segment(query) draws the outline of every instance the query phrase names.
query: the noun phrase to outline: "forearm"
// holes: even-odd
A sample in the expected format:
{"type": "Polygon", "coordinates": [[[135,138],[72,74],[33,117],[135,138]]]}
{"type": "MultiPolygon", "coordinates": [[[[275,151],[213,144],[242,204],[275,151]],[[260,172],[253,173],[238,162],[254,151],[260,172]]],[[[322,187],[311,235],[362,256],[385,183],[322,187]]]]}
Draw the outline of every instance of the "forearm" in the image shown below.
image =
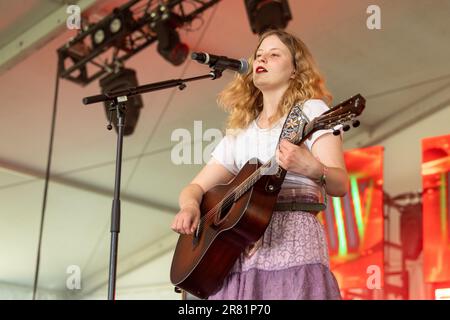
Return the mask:
{"type": "Polygon", "coordinates": [[[280,144],[280,150],[277,150],[279,164],[285,169],[307,177],[315,181],[319,181],[324,184],[328,195],[342,197],[347,193],[348,187],[348,175],[346,171],[345,162],[342,149],[342,143],[340,139],[330,135],[325,135],[314,143],[310,151],[304,144],[297,146],[286,140],[282,140],[280,144]]]}
{"type": "Polygon", "coordinates": [[[329,165],[325,162],[324,164],[320,159],[314,158],[310,158],[308,162],[305,163],[300,167],[296,170],[292,170],[295,172],[303,175],[319,183],[325,183],[325,189],[327,194],[331,196],[342,197],[347,193],[348,189],[348,175],[346,169],[337,166],[329,165]]]}
{"type": "Polygon", "coordinates": [[[331,196],[341,197],[345,196],[348,190],[348,176],[346,170],[341,168],[333,167],[328,167],[325,179],[325,188],[327,193],[331,196]]]}
{"type": "Polygon", "coordinates": [[[190,206],[192,206],[199,207],[203,197],[203,190],[199,185],[195,184],[188,184],[181,192],[179,198],[179,205],[180,209],[190,206]]]}

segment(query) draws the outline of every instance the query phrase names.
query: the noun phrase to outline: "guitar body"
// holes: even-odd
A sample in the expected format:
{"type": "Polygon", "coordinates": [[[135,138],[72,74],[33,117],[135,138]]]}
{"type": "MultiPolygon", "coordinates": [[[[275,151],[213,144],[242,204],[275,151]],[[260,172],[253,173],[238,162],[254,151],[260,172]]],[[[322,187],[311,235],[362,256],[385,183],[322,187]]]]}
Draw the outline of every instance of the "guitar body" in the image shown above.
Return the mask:
{"type": "MultiPolygon", "coordinates": [[[[206,298],[219,290],[224,280],[239,257],[246,248],[261,238],[270,222],[275,204],[286,173],[283,168],[278,167],[275,175],[264,174],[263,170],[270,169],[275,160],[274,156],[272,160],[262,165],[255,159],[249,160],[234,179],[227,184],[215,186],[204,195],[200,208],[201,214],[201,224],[194,235],[181,235],[179,239],[175,250],[170,273],[171,282],[176,286],[201,298],[206,298]]],[[[335,128],[340,125],[343,131],[348,131],[350,127],[347,122],[352,121],[353,128],[359,126],[359,121],[353,119],[362,113],[365,107],[365,98],[358,94],[332,108],[306,124],[301,109],[301,104],[293,107],[286,118],[280,138],[287,138],[296,145],[300,145],[315,132],[319,130],[333,129],[333,134],[340,134],[340,129],[335,128]]]]}
{"type": "MultiPolygon", "coordinates": [[[[267,175],[261,178],[237,200],[229,205],[222,205],[223,210],[210,219],[205,219],[198,234],[180,235],[172,262],[170,277],[174,285],[200,298],[206,298],[219,290],[224,280],[243,251],[249,246],[261,238],[270,222],[279,191],[266,191],[271,176],[267,175]]],[[[243,167],[235,178],[227,184],[215,186],[204,194],[200,209],[202,218],[247,178],[258,169],[261,165],[256,159],[252,159],[243,167]]]]}

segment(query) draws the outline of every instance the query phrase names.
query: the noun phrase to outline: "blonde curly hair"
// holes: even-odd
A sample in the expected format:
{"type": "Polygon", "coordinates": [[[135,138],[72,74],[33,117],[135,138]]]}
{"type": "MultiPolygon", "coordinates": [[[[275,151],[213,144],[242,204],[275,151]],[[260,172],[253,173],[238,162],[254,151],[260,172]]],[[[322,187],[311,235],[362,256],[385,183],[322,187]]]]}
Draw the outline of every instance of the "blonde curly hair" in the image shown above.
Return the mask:
{"type": "Polygon", "coordinates": [[[321,75],[309,50],[305,44],[295,36],[288,33],[282,30],[270,30],[262,35],[253,55],[249,59],[249,69],[247,73],[243,75],[236,75],[233,81],[230,82],[219,95],[217,101],[222,108],[230,114],[227,123],[227,129],[244,129],[255,119],[256,119],[263,108],[263,100],[262,93],[253,83],[253,64],[256,52],[264,39],[272,35],[276,35],[287,47],[290,51],[293,58],[293,62],[295,75],[280,102],[277,113],[269,119],[269,123],[274,123],[286,114],[294,104],[303,102],[309,99],[322,99],[329,105],[333,99],[330,92],[326,89],[323,76],[321,75]]]}

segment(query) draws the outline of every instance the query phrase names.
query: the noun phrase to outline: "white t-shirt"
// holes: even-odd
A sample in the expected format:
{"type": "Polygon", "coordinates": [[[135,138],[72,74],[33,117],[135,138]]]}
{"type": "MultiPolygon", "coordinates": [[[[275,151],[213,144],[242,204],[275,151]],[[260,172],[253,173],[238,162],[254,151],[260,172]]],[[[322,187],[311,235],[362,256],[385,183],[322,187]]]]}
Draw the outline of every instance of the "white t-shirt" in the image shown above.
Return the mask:
{"type": "MultiPolygon", "coordinates": [[[[286,114],[271,128],[260,128],[257,124],[256,120],[253,120],[246,129],[230,132],[225,135],[210,155],[235,176],[247,162],[253,158],[258,158],[261,163],[266,163],[274,156],[283,125],[287,116],[286,114]]],[[[280,193],[280,197],[296,197],[305,192],[305,188],[320,197],[320,189],[316,182],[304,176],[291,172],[287,172],[280,193]]],[[[305,115],[310,121],[330,109],[322,100],[316,99],[310,99],[305,102],[302,110],[305,115]]],[[[323,135],[332,132],[332,130],[319,130],[312,134],[312,136],[304,142],[308,149],[311,150],[312,146],[317,139],[323,135]]]]}

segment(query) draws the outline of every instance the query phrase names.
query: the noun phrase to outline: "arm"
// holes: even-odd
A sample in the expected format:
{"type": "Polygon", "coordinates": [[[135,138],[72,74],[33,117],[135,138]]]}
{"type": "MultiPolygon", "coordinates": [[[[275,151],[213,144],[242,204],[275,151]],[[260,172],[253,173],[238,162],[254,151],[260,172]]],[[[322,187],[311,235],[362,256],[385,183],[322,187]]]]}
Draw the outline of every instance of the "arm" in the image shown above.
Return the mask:
{"type": "Polygon", "coordinates": [[[171,228],[176,232],[183,234],[190,234],[194,232],[199,222],[200,216],[200,206],[202,199],[204,193],[214,186],[218,184],[226,183],[232,179],[234,175],[226,169],[226,168],[213,158],[181,192],[179,198],[180,211],[176,215],[172,223],[171,228]]]}
{"type": "Polygon", "coordinates": [[[345,196],[348,189],[348,176],[345,165],[342,147],[342,140],[339,136],[335,136],[331,134],[325,134],[317,139],[313,145],[311,152],[303,145],[297,146],[283,139],[277,152],[278,163],[285,169],[305,176],[314,180],[319,180],[324,172],[324,165],[327,169],[326,178],[326,192],[332,196],[345,196]]]}
{"type": "Polygon", "coordinates": [[[348,190],[348,176],[345,164],[343,152],[342,141],[341,136],[335,136],[330,133],[322,136],[312,145],[312,153],[319,163],[320,169],[315,174],[311,175],[316,178],[322,176],[324,170],[323,165],[328,168],[326,176],[326,190],[329,195],[341,197],[345,196],[348,190]]]}

